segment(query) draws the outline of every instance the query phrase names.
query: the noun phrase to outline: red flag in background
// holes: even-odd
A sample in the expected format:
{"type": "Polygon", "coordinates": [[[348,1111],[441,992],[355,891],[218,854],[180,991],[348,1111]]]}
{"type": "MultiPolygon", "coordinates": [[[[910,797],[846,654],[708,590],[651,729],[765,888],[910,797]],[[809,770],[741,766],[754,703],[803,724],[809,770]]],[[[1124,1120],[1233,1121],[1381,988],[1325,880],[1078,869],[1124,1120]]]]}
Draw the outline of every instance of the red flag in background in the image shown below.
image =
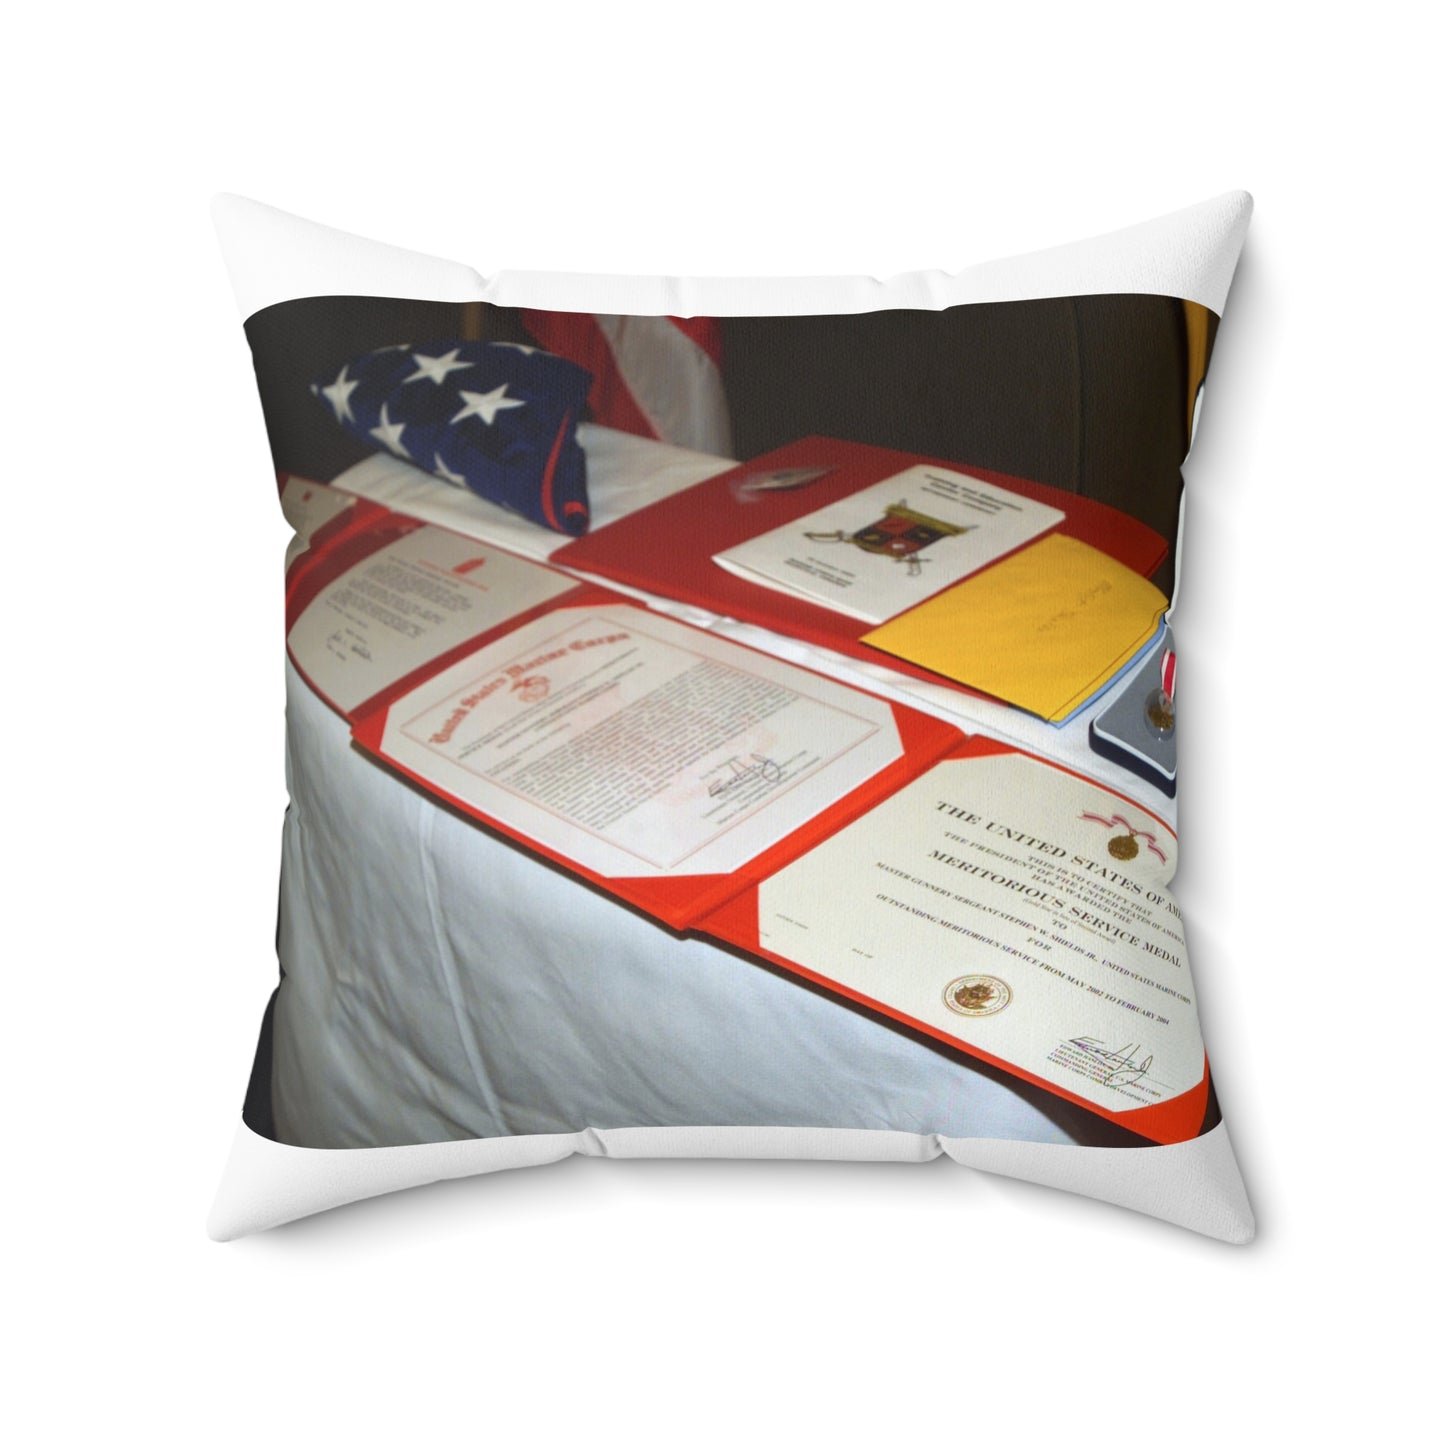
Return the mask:
{"type": "Polygon", "coordinates": [[[721,326],[715,318],[640,317],[523,310],[523,324],[545,349],[585,367],[594,377],[588,400],[593,420],[610,427],[717,456],[732,456],[729,413],[721,375],[721,326]]]}

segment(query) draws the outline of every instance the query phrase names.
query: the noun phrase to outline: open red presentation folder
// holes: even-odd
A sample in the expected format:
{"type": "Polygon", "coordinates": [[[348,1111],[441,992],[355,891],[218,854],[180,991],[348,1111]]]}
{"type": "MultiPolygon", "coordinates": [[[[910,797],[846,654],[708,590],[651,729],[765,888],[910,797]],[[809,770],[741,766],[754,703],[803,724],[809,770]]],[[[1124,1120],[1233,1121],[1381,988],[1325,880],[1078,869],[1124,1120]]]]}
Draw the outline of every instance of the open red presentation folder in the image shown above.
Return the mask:
{"type": "MultiPolygon", "coordinates": [[[[690,604],[950,688],[973,690],[897,657],[885,656],[860,640],[874,625],[812,602],[761,587],[718,566],[713,556],[810,514],[923,462],[955,470],[959,465],[860,443],[810,436],[756,458],[566,544],[551,557],[556,565],[690,604]],[[792,469],[824,468],[824,474],[799,489],[749,489],[748,481],[792,469]]],[[[1148,526],[1111,506],[1052,487],[969,466],[970,475],[1064,512],[1055,531],[1091,546],[1144,577],[1150,577],[1167,555],[1167,542],[1148,526]]]]}
{"type": "MultiPolygon", "coordinates": [[[[1041,1071],[983,1038],[965,1038],[892,995],[793,956],[784,942],[759,935],[761,895],[825,846],[840,847],[945,764],[1018,758],[1031,773],[1065,771],[930,717],[669,618],[598,586],[356,498],[318,525],[288,570],[286,619],[291,660],[313,689],[350,723],[357,746],[460,812],[676,929],[697,931],[748,951],[1160,1143],[1197,1136],[1209,1091],[1202,1045],[1159,1102],[1161,1067],[1129,1040],[1099,1039],[1082,1032],[1061,1042],[1041,1071]],[[632,817],[654,821],[655,829],[624,837],[632,817]],[[614,768],[595,766],[601,748],[624,761],[614,768]]],[[[1171,848],[1162,824],[1136,809],[1120,825],[1171,848]]],[[[947,982],[967,1005],[990,987],[967,976],[947,982]]],[[[1124,801],[1112,794],[1095,806],[1121,809],[1124,801]]]]}

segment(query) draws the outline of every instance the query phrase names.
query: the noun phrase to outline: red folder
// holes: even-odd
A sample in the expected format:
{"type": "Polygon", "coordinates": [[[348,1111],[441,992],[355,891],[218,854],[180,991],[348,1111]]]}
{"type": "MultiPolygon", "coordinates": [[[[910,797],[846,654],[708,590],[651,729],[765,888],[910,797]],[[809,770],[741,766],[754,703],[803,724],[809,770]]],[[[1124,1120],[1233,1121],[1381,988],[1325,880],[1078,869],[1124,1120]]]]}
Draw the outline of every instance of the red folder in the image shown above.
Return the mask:
{"type": "MultiPolygon", "coordinates": [[[[565,546],[551,556],[557,565],[672,598],[947,687],[960,686],[924,669],[883,654],[858,640],[874,625],[736,577],[712,561],[714,555],[809,514],[920,462],[956,469],[959,464],[847,441],[810,436],[655,503],[565,546]],[[799,489],[747,492],[741,485],[747,478],[787,467],[829,467],[830,473],[799,489]]],[[[1144,576],[1151,575],[1167,554],[1167,541],[1141,522],[1105,504],[1025,480],[970,467],[971,474],[1066,513],[1056,530],[1094,547],[1144,576]]]]}

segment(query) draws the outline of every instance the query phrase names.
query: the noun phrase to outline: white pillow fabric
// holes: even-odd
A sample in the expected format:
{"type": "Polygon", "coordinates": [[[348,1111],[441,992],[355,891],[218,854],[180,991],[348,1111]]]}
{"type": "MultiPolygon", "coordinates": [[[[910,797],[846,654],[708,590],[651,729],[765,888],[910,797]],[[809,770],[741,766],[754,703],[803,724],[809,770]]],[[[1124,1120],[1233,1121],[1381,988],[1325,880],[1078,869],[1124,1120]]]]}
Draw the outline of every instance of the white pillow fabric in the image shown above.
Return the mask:
{"type": "MultiPolygon", "coordinates": [[[[676,935],[400,780],[354,746],[348,726],[294,667],[288,669],[288,763],[292,802],[284,837],[280,949],[284,973],[267,1058],[278,1138],[240,1124],[209,1223],[214,1238],[229,1239],[362,1198],[431,1181],[555,1161],[575,1152],[616,1157],[767,1157],[921,1161],[945,1154],[961,1163],[1107,1200],[1233,1243],[1252,1238],[1254,1223],[1223,1121],[1182,1143],[1095,1144],[1061,1124],[1049,1101],[991,1067],[961,1074],[950,1050],[898,1024],[706,937],[676,935]],[[489,921],[469,936],[462,919],[489,921]]],[[[1250,216],[1250,197],[1239,191],[1113,235],[953,273],[926,272],[892,278],[688,279],[498,272],[487,279],[468,267],[350,236],[233,195],[217,198],[214,215],[243,318],[312,297],[375,297],[623,317],[835,317],[1092,296],[1167,296],[1220,316],[1250,216]]],[[[647,595],[658,611],[1048,759],[1125,797],[1141,795],[1137,774],[1086,747],[1088,720],[1061,731],[1045,720],[827,649],[814,638],[786,638],[750,619],[707,614],[686,598],[647,595]]],[[[397,459],[381,455],[328,478],[353,507],[375,504],[540,561],[561,539],[434,482],[397,459]]],[[[726,473],[732,461],[583,425],[597,523],[621,522],[652,502],[726,473]]],[[[1134,655],[1112,678],[1097,713],[1154,662],[1134,655]]],[[[1144,806],[1173,827],[1174,799],[1151,792],[1144,806]]]]}

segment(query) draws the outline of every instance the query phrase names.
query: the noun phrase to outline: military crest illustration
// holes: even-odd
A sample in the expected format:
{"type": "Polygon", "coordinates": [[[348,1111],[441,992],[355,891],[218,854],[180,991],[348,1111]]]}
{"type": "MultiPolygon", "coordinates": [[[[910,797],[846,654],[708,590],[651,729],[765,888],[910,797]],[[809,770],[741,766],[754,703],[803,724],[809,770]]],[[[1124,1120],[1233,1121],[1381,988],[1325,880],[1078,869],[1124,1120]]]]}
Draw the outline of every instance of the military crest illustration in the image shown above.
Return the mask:
{"type": "Polygon", "coordinates": [[[965,534],[974,528],[945,522],[909,508],[906,501],[887,506],[882,518],[852,533],[840,529],[833,532],[806,532],[807,539],[818,542],[840,542],[856,546],[865,551],[904,562],[911,577],[920,575],[924,560],[918,554],[926,548],[947,537],[965,534]]]}

